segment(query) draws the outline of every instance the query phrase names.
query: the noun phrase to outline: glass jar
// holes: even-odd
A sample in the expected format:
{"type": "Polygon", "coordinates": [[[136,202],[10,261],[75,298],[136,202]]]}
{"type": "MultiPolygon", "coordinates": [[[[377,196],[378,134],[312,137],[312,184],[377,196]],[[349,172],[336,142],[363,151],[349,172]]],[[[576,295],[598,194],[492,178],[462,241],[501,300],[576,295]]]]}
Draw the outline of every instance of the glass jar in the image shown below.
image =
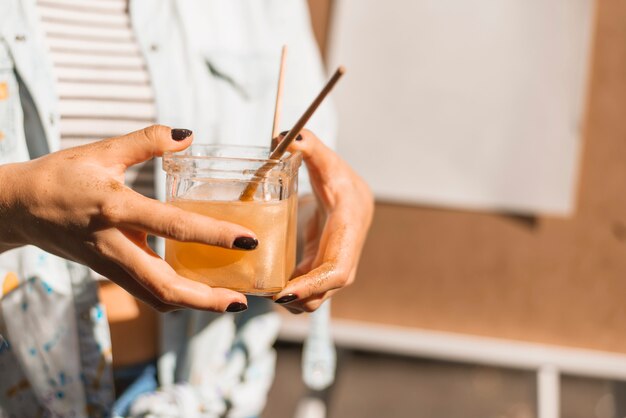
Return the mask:
{"type": "Polygon", "coordinates": [[[256,249],[249,251],[222,248],[201,244],[166,240],[165,260],[182,276],[205,283],[210,286],[228,288],[245,294],[266,296],[278,293],[285,287],[295,268],[296,242],[298,170],[302,161],[301,153],[287,154],[280,160],[269,160],[269,148],[219,145],[191,145],[188,149],[177,153],[166,153],[163,158],[163,167],[167,174],[166,187],[166,198],[168,203],[186,210],[242,225],[256,233],[259,242],[256,249]]]}

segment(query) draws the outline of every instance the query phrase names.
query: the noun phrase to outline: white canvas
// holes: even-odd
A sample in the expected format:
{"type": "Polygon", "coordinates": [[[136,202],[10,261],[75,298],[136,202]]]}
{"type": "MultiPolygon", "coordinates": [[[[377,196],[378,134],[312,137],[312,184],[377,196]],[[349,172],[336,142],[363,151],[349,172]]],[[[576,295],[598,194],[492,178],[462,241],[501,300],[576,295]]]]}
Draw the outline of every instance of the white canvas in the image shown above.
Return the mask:
{"type": "Polygon", "coordinates": [[[337,0],[330,42],[330,69],[342,62],[348,70],[335,95],[340,117],[339,152],[369,181],[378,199],[468,209],[501,210],[525,214],[541,213],[567,215],[574,211],[594,8],[591,0],[337,0]]]}

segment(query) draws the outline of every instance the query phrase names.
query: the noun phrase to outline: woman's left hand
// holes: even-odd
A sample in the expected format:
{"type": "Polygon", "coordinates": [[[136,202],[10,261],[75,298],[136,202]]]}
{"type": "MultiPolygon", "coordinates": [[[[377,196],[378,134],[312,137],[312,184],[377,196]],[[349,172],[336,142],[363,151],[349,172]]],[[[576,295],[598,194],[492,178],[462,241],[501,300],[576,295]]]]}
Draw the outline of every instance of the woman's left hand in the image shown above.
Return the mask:
{"type": "Polygon", "coordinates": [[[274,297],[275,302],[282,305],[293,313],[313,312],[328,298],[340,289],[349,285],[354,281],[360,256],[372,218],[374,206],[372,194],[364,180],[353,171],[348,164],[319,140],[312,132],[305,130],[301,132],[302,139],[292,143],[289,148],[290,152],[300,151],[309,172],[311,183],[318,203],[316,213],[309,222],[304,235],[305,242],[303,258],[285,289],[274,297]]]}

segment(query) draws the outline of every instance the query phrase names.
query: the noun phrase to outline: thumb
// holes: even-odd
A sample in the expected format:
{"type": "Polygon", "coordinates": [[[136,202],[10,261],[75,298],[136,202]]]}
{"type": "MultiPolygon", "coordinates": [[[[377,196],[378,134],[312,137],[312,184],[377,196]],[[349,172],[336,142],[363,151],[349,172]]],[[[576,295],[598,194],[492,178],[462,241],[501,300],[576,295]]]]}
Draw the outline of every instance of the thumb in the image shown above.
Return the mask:
{"type": "Polygon", "coordinates": [[[118,137],[107,139],[93,145],[101,149],[100,158],[104,158],[106,162],[113,165],[122,164],[126,167],[148,160],[152,158],[161,156],[166,152],[177,152],[185,149],[193,142],[193,134],[191,130],[183,129],[173,129],[169,127],[161,125],[153,125],[146,128],[118,137]]]}
{"type": "Polygon", "coordinates": [[[352,179],[356,178],[353,171],[341,157],[328,147],[313,133],[307,130],[302,130],[296,141],[293,141],[288,148],[289,152],[301,152],[308,172],[312,188],[315,194],[326,210],[335,205],[341,190],[350,190],[352,179]]]}

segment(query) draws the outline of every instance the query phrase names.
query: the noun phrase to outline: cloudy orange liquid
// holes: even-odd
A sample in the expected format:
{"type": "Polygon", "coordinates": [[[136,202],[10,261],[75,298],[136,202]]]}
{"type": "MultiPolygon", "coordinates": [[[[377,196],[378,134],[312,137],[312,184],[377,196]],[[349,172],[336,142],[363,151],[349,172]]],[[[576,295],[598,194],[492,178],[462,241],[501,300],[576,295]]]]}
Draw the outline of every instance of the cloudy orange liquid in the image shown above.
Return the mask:
{"type": "Polygon", "coordinates": [[[169,203],[183,209],[239,224],[254,231],[259,241],[258,247],[253,251],[234,250],[194,243],[186,243],[170,240],[166,240],[166,261],[182,276],[216,287],[222,287],[248,294],[267,295],[278,293],[284,288],[292,273],[295,265],[296,229],[296,220],[297,204],[296,197],[292,195],[289,199],[278,201],[230,201],[226,202],[218,201],[178,200],[169,203]]]}

